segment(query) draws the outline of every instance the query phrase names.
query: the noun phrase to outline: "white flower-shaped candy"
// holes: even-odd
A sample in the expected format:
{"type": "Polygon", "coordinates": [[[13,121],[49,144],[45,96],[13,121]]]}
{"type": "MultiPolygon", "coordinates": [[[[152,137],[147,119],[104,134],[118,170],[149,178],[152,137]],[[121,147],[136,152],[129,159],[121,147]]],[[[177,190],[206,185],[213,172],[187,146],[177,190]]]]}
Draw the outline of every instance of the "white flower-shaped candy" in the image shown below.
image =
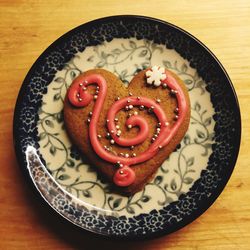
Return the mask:
{"type": "Polygon", "coordinates": [[[151,85],[157,86],[157,87],[161,85],[161,81],[165,79],[166,78],[165,69],[163,67],[153,66],[150,70],[146,71],[147,83],[151,85]]]}

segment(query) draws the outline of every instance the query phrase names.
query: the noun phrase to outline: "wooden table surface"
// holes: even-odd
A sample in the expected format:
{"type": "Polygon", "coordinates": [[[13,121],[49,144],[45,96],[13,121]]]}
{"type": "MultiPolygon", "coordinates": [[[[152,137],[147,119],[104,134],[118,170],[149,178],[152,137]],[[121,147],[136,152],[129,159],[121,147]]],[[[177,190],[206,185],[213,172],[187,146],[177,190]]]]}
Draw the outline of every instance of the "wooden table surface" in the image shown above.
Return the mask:
{"type": "Polygon", "coordinates": [[[249,165],[250,131],[250,0],[226,1],[215,0],[205,1],[193,1],[183,0],[175,1],[157,0],[151,1],[145,0],[139,1],[117,0],[95,1],[73,0],[69,1],[15,0],[0,0],[0,58],[1,66],[0,91],[0,249],[130,249],[250,249],[250,169],[249,165]],[[46,47],[64,33],[81,24],[100,17],[118,14],[137,14],[151,16],[165,20],[177,25],[188,31],[202,41],[214,52],[226,69],[235,87],[240,102],[243,126],[242,141],[239,157],[233,174],[224,191],[209,210],[195,221],[184,228],[168,236],[153,240],[141,242],[119,242],[101,238],[84,232],[79,232],[70,227],[66,227],[46,210],[40,206],[26,184],[17,164],[13,147],[12,128],[13,112],[18,91],[26,74],[33,63],[46,47]]]}

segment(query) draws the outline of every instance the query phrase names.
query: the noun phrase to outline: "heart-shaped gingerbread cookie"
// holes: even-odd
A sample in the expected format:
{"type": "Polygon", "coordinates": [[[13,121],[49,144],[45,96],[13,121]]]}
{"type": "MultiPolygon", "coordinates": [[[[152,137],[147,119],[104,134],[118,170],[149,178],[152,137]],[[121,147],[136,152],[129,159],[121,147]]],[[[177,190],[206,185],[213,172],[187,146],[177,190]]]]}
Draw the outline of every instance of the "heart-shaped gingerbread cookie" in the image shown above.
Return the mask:
{"type": "Polygon", "coordinates": [[[146,183],[150,181],[158,168],[180,142],[187,130],[190,118],[190,104],[187,90],[183,82],[173,73],[160,67],[155,66],[136,74],[130,83],[128,89],[114,74],[102,69],[96,69],[87,71],[79,76],[74,80],[67,93],[64,105],[64,119],[68,133],[73,141],[89,159],[96,166],[97,170],[110,180],[118,191],[128,195],[132,194],[142,189],[146,183]]]}

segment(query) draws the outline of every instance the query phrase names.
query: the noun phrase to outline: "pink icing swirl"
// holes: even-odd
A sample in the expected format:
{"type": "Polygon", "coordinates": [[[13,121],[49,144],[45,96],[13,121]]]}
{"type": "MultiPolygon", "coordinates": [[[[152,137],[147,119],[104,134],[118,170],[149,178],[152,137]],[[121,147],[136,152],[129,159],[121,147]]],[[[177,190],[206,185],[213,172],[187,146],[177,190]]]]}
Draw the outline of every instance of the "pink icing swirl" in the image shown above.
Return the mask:
{"type": "Polygon", "coordinates": [[[96,98],[89,126],[89,135],[91,144],[94,150],[99,157],[108,162],[115,164],[119,164],[120,168],[115,172],[113,179],[114,183],[119,186],[129,186],[135,181],[135,174],[133,170],[130,166],[144,162],[155,156],[160,149],[168,144],[178,130],[185,117],[188,107],[184,93],[174,77],[166,72],[166,78],[161,81],[161,85],[166,84],[171,90],[175,91],[175,95],[177,99],[178,107],[178,118],[171,128],[168,126],[169,122],[164,111],[158,103],[151,99],[146,97],[133,97],[131,96],[123,98],[115,102],[110,108],[107,115],[107,124],[108,130],[112,137],[115,143],[121,146],[126,147],[137,145],[145,141],[149,135],[149,128],[145,119],[138,115],[133,115],[127,119],[126,124],[131,127],[135,126],[139,128],[138,134],[133,138],[124,138],[118,135],[118,130],[116,126],[115,119],[118,112],[129,104],[134,107],[142,105],[147,108],[153,108],[152,111],[157,118],[160,125],[160,132],[154,142],[150,145],[148,149],[143,152],[139,155],[134,157],[126,157],[115,155],[108,151],[102,146],[98,137],[96,126],[104,103],[107,92],[107,84],[105,78],[98,74],[92,74],[87,76],[81,75],[75,79],[68,93],[68,97],[71,104],[77,107],[85,107],[96,98]],[[98,85],[98,96],[94,96],[88,92],[87,87],[90,85],[98,85]]]}

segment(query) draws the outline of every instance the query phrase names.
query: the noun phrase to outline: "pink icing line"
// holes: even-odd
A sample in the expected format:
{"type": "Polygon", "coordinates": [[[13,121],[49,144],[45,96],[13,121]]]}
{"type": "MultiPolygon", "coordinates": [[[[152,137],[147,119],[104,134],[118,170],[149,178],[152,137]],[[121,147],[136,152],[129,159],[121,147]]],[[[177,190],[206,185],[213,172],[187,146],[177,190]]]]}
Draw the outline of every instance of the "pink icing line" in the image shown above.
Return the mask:
{"type": "MultiPolygon", "coordinates": [[[[108,129],[111,134],[113,139],[118,145],[127,146],[137,145],[145,141],[149,134],[149,128],[144,118],[137,115],[132,116],[126,121],[126,125],[138,126],[139,132],[136,137],[129,139],[116,136],[117,132],[116,125],[114,120],[117,113],[128,104],[129,99],[129,105],[138,106],[143,105],[149,108],[154,107],[153,111],[161,124],[160,128],[161,130],[156,140],[151,144],[149,148],[136,157],[127,158],[115,155],[105,150],[100,143],[97,134],[96,125],[98,121],[107,92],[107,87],[106,80],[101,75],[93,74],[85,77],[81,76],[74,80],[73,84],[68,94],[70,102],[74,105],[76,100],[75,99],[76,94],[79,93],[79,84],[81,83],[83,88],[93,84],[99,86],[99,93],[95,103],[89,127],[89,133],[91,144],[97,155],[108,162],[114,163],[118,162],[127,168],[127,167],[144,162],[155,156],[160,149],[168,144],[178,130],[185,117],[185,113],[187,112],[187,105],[184,93],[179,85],[173,77],[166,72],[167,78],[162,81],[162,84],[166,83],[170,88],[177,91],[176,95],[178,106],[178,118],[171,129],[166,125],[168,122],[164,112],[159,104],[152,100],[146,97],[126,97],[114,103],[108,111],[107,119],[109,120],[108,125],[108,129]]],[[[77,103],[77,107],[83,107],[88,105],[93,100],[87,90],[80,92],[82,101],[82,105],[77,103]]],[[[129,185],[134,182],[135,177],[132,173],[126,177],[127,179],[123,182],[123,186],[129,185]]],[[[120,182],[118,171],[114,177],[114,181],[118,186],[120,182]]]]}

